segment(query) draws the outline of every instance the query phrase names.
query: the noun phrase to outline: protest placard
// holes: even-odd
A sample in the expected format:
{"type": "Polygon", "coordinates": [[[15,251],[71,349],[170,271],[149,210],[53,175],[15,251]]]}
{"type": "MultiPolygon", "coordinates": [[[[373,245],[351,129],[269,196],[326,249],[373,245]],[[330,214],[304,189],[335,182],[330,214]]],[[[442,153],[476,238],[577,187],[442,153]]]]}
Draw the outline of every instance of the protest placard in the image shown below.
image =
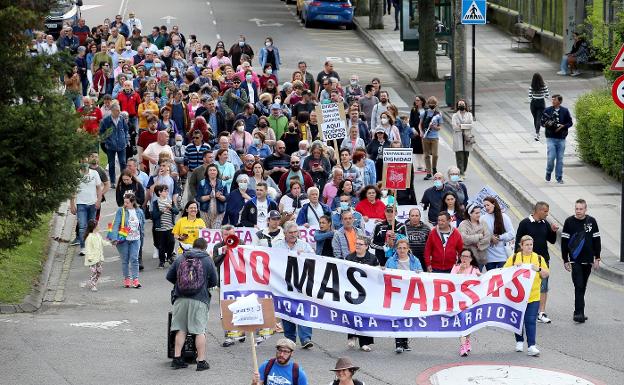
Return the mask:
{"type": "Polygon", "coordinates": [[[499,204],[502,212],[509,210],[509,205],[492,189],[486,185],[472,198],[470,202],[478,205],[482,207],[483,205],[483,199],[489,196],[494,197],[499,204]]]}
{"type": "Polygon", "coordinates": [[[414,151],[410,148],[384,148],[383,151],[383,163],[395,163],[408,164],[412,164],[412,153],[414,151]]]}
{"type": "Polygon", "coordinates": [[[343,103],[329,103],[327,104],[321,104],[316,107],[316,110],[323,141],[327,142],[333,140],[337,140],[345,138],[347,136],[346,123],[346,118],[343,103]]]}

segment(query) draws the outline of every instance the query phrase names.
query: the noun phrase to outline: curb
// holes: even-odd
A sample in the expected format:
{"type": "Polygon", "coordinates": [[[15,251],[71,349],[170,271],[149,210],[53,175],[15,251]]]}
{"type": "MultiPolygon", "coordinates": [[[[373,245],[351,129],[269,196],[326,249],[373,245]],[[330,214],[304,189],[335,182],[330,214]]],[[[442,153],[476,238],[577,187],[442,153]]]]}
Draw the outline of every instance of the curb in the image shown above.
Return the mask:
{"type": "Polygon", "coordinates": [[[30,313],[35,312],[40,309],[48,287],[48,283],[54,260],[61,244],[61,236],[69,218],[69,204],[66,202],[60,205],[59,209],[55,212],[53,217],[50,221],[50,227],[49,238],[46,245],[47,258],[38,279],[33,285],[31,292],[18,304],[6,304],[0,303],[0,314],[30,313]]]}
{"type": "MultiPolygon", "coordinates": [[[[529,193],[513,181],[513,179],[492,160],[477,144],[474,144],[472,153],[491,175],[497,175],[497,182],[514,195],[521,205],[527,212],[531,212],[536,201],[529,193]]],[[[357,26],[356,31],[370,46],[374,48],[377,52],[409,85],[415,93],[421,93],[420,89],[416,83],[407,72],[403,70],[399,64],[403,60],[393,51],[385,51],[377,45],[374,37],[367,31],[367,27],[363,26],[354,17],[354,24],[357,26]]],[[[624,285],[624,273],[607,265],[603,262],[599,269],[592,273],[606,280],[622,285],[624,285]]],[[[446,130],[450,131],[448,125],[451,121],[451,114],[449,109],[442,110],[446,124],[446,130]]],[[[560,224],[564,223],[553,216],[552,219],[560,224]]],[[[560,244],[560,238],[557,243],[560,244]]]]}

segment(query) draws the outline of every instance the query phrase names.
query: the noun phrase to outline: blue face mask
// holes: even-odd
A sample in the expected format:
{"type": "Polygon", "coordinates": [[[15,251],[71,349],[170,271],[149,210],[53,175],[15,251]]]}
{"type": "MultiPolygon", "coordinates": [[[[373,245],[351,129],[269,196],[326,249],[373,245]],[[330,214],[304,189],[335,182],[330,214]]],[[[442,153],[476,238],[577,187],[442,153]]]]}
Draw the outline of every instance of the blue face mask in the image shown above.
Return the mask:
{"type": "Polygon", "coordinates": [[[460,179],[461,178],[457,175],[451,175],[450,177],[450,181],[453,182],[458,182],[460,179]]]}
{"type": "Polygon", "coordinates": [[[350,206],[349,202],[340,202],[340,206],[341,210],[345,211],[349,209],[350,207],[350,206]]]}
{"type": "Polygon", "coordinates": [[[438,180],[434,180],[434,186],[437,188],[441,188],[443,184],[442,181],[438,180]]]}

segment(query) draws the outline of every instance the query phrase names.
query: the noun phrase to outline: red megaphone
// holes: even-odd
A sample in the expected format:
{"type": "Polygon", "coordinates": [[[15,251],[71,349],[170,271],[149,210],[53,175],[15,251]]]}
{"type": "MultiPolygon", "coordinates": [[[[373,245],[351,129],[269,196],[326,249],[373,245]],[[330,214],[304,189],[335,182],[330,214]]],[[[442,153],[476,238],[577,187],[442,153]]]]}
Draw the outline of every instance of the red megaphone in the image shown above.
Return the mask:
{"type": "Polygon", "coordinates": [[[235,235],[228,235],[225,239],[225,245],[229,248],[234,248],[238,246],[240,242],[240,239],[235,235]]]}

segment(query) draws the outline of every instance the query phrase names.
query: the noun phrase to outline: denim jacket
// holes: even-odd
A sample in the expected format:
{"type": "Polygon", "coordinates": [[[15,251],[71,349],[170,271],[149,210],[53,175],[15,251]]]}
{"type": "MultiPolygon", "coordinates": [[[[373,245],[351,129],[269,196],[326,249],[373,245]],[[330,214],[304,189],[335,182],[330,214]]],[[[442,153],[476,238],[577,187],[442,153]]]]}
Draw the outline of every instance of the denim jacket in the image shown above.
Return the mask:
{"type": "MultiPolygon", "coordinates": [[[[111,235],[111,239],[117,239],[118,234],[121,224],[122,210],[126,210],[125,217],[125,222],[122,226],[127,226],[129,217],[129,214],[127,209],[123,207],[117,209],[113,223],[111,235]]],[[[139,218],[139,230],[141,238],[141,242],[144,238],[144,233],[145,217],[144,213],[142,209],[137,207],[136,210],[137,217],[139,218]]]]}
{"type": "MultiPolygon", "coordinates": [[[[212,185],[205,179],[199,182],[197,189],[196,199],[200,204],[200,211],[207,212],[209,211],[210,201],[202,201],[201,198],[203,196],[212,194],[212,185]]],[[[220,214],[225,212],[227,199],[229,194],[227,193],[227,189],[220,179],[218,179],[216,185],[216,189],[215,193],[220,192],[226,197],[226,201],[222,202],[217,199],[217,212],[220,214]]]]}

